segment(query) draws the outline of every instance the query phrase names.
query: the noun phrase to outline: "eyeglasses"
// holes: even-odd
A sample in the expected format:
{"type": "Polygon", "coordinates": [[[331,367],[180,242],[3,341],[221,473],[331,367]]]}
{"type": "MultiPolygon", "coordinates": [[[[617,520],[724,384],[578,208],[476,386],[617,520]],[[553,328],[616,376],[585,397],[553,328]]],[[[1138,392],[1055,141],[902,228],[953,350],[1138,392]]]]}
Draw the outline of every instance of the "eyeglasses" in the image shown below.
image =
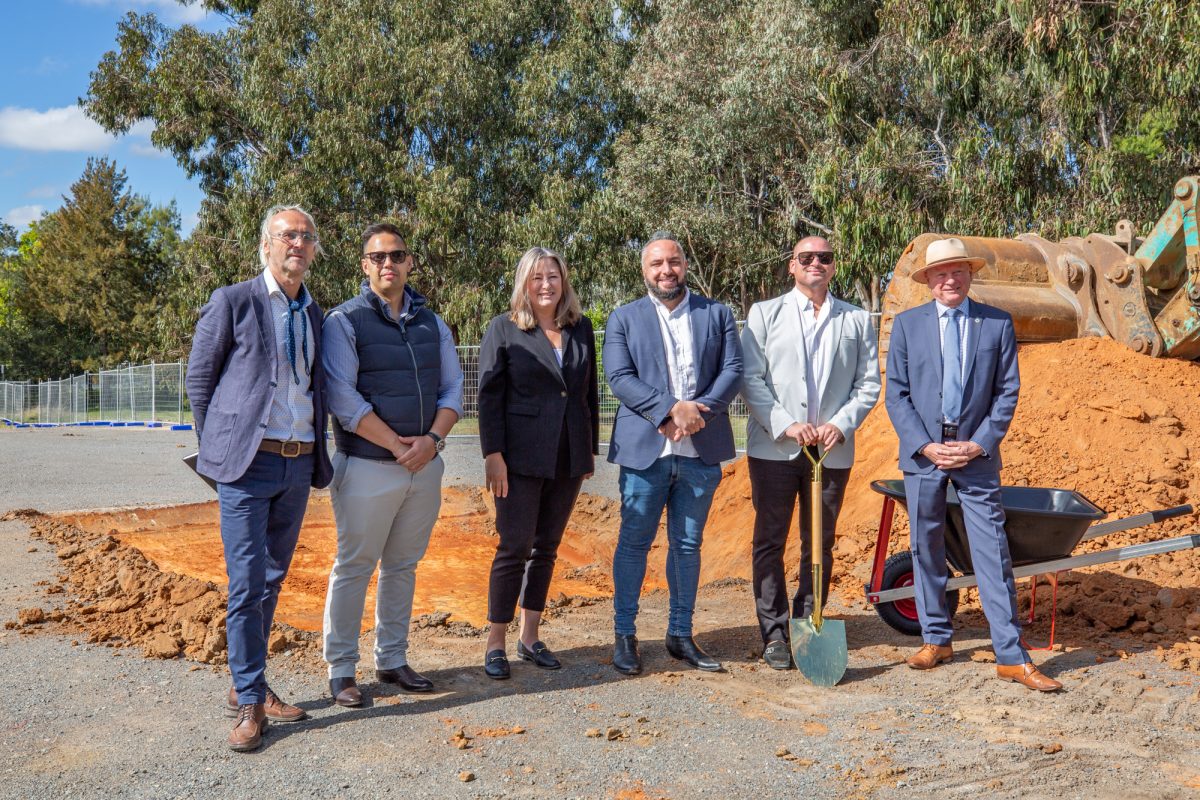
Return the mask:
{"type": "Polygon", "coordinates": [[[302,243],[306,245],[315,244],[318,240],[317,234],[306,231],[287,230],[280,233],[273,233],[269,234],[271,238],[277,239],[290,244],[295,244],[302,243]]]}
{"type": "Polygon", "coordinates": [[[411,255],[409,251],[403,250],[394,250],[392,251],[383,251],[364,253],[364,258],[368,259],[374,264],[381,267],[389,258],[393,263],[398,265],[406,262],[411,255]]]}
{"type": "Polygon", "coordinates": [[[794,256],[794,259],[802,265],[807,266],[813,263],[815,258],[821,265],[829,265],[833,263],[834,259],[834,255],[832,251],[812,252],[802,252],[794,256]]]}

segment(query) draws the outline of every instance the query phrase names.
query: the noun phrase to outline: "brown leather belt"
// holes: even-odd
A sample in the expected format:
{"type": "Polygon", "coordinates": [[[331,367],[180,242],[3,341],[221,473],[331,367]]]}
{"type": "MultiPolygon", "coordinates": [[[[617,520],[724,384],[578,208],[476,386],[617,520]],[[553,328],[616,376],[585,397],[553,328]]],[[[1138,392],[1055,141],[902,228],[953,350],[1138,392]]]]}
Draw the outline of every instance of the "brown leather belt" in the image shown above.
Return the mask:
{"type": "Polygon", "coordinates": [[[314,447],[314,442],[284,441],[269,439],[263,439],[257,450],[280,455],[286,458],[294,458],[303,455],[312,454],[314,447]]]}

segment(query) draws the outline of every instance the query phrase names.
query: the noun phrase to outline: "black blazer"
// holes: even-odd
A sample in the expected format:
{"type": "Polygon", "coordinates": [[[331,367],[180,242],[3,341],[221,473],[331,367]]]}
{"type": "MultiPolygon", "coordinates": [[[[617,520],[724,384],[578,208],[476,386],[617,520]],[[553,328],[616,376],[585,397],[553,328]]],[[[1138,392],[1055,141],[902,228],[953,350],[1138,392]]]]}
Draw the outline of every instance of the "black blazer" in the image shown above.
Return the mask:
{"type": "Polygon", "coordinates": [[[560,370],[551,342],[538,328],[522,332],[505,313],[492,320],[480,346],[478,408],[481,447],[484,455],[501,452],[510,472],[547,479],[554,478],[562,426],[566,424],[571,478],[594,472],[594,455],[598,454],[599,430],[599,398],[594,334],[590,320],[583,316],[576,324],[563,328],[563,364],[560,370]]]}

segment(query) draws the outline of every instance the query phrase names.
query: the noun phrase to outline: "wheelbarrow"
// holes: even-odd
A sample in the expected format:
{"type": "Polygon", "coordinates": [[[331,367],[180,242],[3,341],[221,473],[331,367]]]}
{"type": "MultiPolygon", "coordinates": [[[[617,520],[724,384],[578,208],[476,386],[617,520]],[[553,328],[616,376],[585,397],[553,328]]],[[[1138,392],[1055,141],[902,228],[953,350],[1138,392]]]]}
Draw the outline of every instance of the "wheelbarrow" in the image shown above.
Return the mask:
{"type": "MultiPolygon", "coordinates": [[[[1060,571],[1121,561],[1200,547],[1200,533],[1079,555],[1070,555],[1081,542],[1192,513],[1192,505],[1181,505],[1100,523],[1108,514],[1076,491],[1048,488],[1001,486],[1001,503],[1006,515],[1006,530],[1015,579],[1056,574],[1060,571]]],[[[895,504],[907,505],[903,480],[876,480],[870,488],[884,497],[870,581],[865,587],[866,596],[884,622],[901,633],[918,636],[922,633],[915,602],[912,553],[906,550],[887,557],[895,504]]],[[[961,506],[952,484],[948,486],[945,533],[947,561],[951,570],[946,596],[950,617],[957,611],[960,589],[976,585],[961,506]]]]}

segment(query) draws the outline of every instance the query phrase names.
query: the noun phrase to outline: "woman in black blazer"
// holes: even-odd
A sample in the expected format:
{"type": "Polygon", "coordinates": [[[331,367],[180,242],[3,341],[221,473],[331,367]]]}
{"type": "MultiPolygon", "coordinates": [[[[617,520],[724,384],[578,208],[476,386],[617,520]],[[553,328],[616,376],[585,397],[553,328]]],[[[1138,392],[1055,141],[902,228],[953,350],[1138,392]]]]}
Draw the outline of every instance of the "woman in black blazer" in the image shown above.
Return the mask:
{"type": "Polygon", "coordinates": [[[490,574],[488,618],[490,625],[485,654],[485,673],[496,680],[510,677],[504,639],[518,603],[522,611],[517,656],[545,669],[558,669],[562,664],[537,636],[560,541],[583,480],[592,475],[599,436],[598,382],[594,333],[569,283],[565,261],[552,251],[534,246],[523,255],[517,266],[510,312],[493,318],[480,348],[478,404],[480,439],[485,461],[485,485],[494,495],[499,543],[490,574]]]}

